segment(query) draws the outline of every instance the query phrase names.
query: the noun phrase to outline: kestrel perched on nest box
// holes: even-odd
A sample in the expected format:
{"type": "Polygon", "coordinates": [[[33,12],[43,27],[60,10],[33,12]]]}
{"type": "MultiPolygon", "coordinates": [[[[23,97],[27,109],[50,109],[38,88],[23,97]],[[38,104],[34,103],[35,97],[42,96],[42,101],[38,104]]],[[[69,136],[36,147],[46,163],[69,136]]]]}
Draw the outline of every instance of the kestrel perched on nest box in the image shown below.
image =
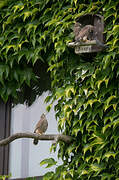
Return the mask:
{"type": "Polygon", "coordinates": [[[92,40],[93,35],[94,27],[93,25],[85,25],[85,26],[81,28],[81,24],[77,22],[76,22],[74,26],[75,41],[78,42],[85,42],[89,40],[92,40]]]}
{"type": "MultiPolygon", "coordinates": [[[[42,114],[40,118],[40,119],[36,125],[36,127],[34,131],[34,133],[40,134],[41,135],[46,132],[46,131],[48,127],[48,122],[46,118],[45,114],[42,114]]],[[[33,142],[36,146],[38,143],[38,139],[34,139],[34,142],[33,142]]]]}

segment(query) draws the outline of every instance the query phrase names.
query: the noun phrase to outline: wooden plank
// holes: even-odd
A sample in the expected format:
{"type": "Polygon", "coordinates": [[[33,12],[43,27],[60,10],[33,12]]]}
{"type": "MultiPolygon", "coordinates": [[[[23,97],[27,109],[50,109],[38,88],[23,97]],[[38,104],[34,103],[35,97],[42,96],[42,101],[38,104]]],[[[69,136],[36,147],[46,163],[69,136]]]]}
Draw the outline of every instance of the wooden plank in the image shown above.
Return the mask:
{"type": "MultiPolygon", "coordinates": [[[[94,37],[102,43],[103,43],[103,39],[104,25],[104,21],[103,16],[97,15],[99,16],[94,15],[94,26],[95,28],[94,33],[94,37]]],[[[99,46],[95,45],[92,47],[92,51],[96,51],[97,52],[102,50],[103,48],[99,46]]]]}
{"type": "MultiPolygon", "coordinates": [[[[3,139],[5,136],[5,105],[0,99],[0,139],[3,139]]],[[[4,173],[4,150],[5,148],[4,147],[0,147],[0,175],[3,175],[4,173]]]]}
{"type": "MultiPolygon", "coordinates": [[[[6,105],[1,99],[0,102],[0,139],[3,139],[9,136],[10,134],[10,115],[11,117],[10,110],[11,112],[10,107],[10,100],[6,105]]],[[[8,173],[9,157],[9,146],[5,146],[7,147],[0,147],[0,175],[7,175],[8,173]]]]}
{"type": "Polygon", "coordinates": [[[92,46],[91,45],[89,46],[80,46],[75,48],[75,53],[78,54],[83,53],[87,53],[92,52],[91,49],[92,51],[92,46]]]}
{"type": "MultiPolygon", "coordinates": [[[[9,100],[5,106],[5,137],[11,136],[10,135],[10,127],[11,113],[11,103],[9,100]]],[[[9,166],[9,145],[7,145],[6,147],[5,145],[4,154],[4,174],[7,174],[8,176],[8,172],[9,168],[8,170],[9,166]]]]}
{"type": "Polygon", "coordinates": [[[94,16],[94,22],[95,30],[94,34],[95,32],[95,37],[101,42],[103,43],[103,39],[104,25],[104,20],[103,16],[101,16],[97,15],[99,16],[94,16]]]}

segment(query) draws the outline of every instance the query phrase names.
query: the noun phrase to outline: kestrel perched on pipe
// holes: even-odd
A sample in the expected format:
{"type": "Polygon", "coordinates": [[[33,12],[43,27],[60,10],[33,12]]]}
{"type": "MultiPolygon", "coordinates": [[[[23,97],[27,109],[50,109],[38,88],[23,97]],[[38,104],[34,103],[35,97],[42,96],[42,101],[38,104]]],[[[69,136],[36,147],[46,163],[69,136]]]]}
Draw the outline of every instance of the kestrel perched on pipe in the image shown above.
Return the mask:
{"type": "MultiPolygon", "coordinates": [[[[45,114],[42,114],[40,118],[40,119],[36,125],[36,127],[34,131],[34,133],[36,133],[41,135],[46,132],[46,131],[48,127],[48,122],[46,118],[45,114]]],[[[33,143],[36,145],[38,144],[38,139],[34,139],[33,143]]]]}

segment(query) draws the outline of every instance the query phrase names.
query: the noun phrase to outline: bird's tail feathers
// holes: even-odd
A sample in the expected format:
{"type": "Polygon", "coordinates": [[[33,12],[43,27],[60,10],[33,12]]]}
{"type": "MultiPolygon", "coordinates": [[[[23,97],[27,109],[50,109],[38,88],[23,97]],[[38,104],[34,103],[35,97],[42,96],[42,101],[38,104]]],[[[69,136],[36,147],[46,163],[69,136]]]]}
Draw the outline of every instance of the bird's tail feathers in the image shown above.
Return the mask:
{"type": "Polygon", "coordinates": [[[34,139],[33,144],[36,145],[38,144],[38,140],[36,139],[34,139]]]}

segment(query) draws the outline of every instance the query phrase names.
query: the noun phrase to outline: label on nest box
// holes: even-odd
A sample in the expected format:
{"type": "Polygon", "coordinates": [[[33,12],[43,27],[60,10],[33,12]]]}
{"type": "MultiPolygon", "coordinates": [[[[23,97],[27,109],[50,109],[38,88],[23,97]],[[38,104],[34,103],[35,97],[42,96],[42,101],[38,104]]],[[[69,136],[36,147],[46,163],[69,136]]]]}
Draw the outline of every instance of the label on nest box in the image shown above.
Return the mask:
{"type": "Polygon", "coordinates": [[[90,45],[86,46],[79,46],[75,47],[75,53],[77,54],[84,53],[88,52],[87,53],[92,51],[92,46],[90,45]]]}

